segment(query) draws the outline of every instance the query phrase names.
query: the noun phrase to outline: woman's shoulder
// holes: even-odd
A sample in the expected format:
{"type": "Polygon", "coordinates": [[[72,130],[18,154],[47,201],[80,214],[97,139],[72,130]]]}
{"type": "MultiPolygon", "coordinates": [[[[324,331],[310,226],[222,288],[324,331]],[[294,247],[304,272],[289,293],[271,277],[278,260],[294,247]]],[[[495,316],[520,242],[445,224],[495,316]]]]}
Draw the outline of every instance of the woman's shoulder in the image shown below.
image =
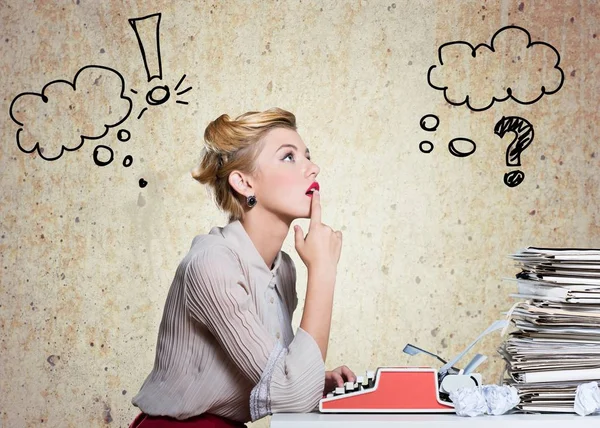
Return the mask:
{"type": "Polygon", "coordinates": [[[193,237],[190,249],[190,251],[194,250],[196,251],[206,249],[215,246],[226,245],[226,241],[223,235],[215,232],[220,228],[212,228],[210,232],[206,234],[200,234],[193,237]]]}
{"type": "Polygon", "coordinates": [[[226,239],[223,235],[217,232],[222,228],[215,227],[207,234],[198,235],[193,238],[190,248],[183,261],[184,264],[201,261],[205,262],[234,263],[240,263],[240,258],[238,252],[233,244],[226,239]]]}

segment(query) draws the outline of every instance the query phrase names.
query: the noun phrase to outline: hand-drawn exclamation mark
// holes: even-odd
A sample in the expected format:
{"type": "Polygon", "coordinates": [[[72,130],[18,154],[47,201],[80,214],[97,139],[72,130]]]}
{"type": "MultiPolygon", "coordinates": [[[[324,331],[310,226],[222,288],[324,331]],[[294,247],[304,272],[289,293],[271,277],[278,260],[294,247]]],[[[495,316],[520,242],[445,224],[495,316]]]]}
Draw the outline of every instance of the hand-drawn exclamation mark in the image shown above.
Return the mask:
{"type": "Polygon", "coordinates": [[[141,51],[148,78],[148,82],[155,78],[162,79],[162,71],[160,51],[159,32],[161,13],[156,13],[141,18],[129,19],[129,22],[135,32],[141,51]]]}
{"type": "MultiPolygon", "coordinates": [[[[129,22],[135,32],[143,59],[149,82],[156,78],[162,81],[162,69],[159,40],[161,13],[156,13],[139,18],[129,19],[129,22]]],[[[169,99],[170,95],[169,87],[166,85],[157,85],[146,93],[146,100],[149,105],[159,105],[164,103],[169,99]]],[[[138,120],[143,114],[147,110],[147,106],[139,113],[138,120]]]]}
{"type": "MultiPolygon", "coordinates": [[[[160,29],[161,13],[157,13],[138,18],[133,18],[128,20],[136,35],[149,82],[154,79],[163,80],[160,47],[160,29]]],[[[155,106],[163,104],[169,100],[171,94],[168,85],[157,85],[148,91],[145,98],[148,105],[155,106]]],[[[186,77],[185,73],[180,79],[174,89],[175,97],[183,95],[192,90],[191,86],[180,90],[180,87],[183,83],[186,77]]],[[[124,167],[128,167],[132,164],[133,160],[132,156],[127,156],[123,162],[124,167]]],[[[139,181],[139,186],[143,188],[149,183],[142,178],[139,181]]],[[[176,103],[186,105],[190,104],[184,100],[176,99],[176,103]]],[[[148,107],[144,107],[140,112],[137,118],[140,119],[148,107]]],[[[132,88],[131,91],[137,95],[138,92],[132,88]]]]}

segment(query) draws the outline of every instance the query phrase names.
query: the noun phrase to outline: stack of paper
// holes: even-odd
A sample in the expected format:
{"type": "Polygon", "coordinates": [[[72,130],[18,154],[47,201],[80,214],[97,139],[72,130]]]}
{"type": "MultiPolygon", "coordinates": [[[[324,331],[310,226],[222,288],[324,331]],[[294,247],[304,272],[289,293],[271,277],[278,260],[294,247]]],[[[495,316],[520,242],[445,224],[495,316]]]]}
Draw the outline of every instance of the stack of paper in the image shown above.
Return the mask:
{"type": "Polygon", "coordinates": [[[528,247],[511,256],[522,270],[516,277],[518,293],[511,296],[523,299],[509,311],[510,320],[516,328],[498,350],[505,360],[508,376],[506,382],[518,389],[521,398],[520,409],[527,411],[572,412],[576,388],[581,383],[600,380],[600,249],[558,249],[528,247]]]}

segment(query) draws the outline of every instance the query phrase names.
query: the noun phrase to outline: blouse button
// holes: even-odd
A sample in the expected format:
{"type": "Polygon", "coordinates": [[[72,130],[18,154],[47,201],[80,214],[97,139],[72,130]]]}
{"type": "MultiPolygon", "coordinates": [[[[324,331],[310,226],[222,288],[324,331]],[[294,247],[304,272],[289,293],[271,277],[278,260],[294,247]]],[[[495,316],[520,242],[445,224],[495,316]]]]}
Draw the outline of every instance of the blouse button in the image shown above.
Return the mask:
{"type": "Polygon", "coordinates": [[[274,299],[272,296],[270,299],[270,303],[273,304],[274,303],[274,299]]]}
{"type": "Polygon", "coordinates": [[[280,339],[280,334],[278,331],[276,334],[276,338],[279,339],[280,339]]]}

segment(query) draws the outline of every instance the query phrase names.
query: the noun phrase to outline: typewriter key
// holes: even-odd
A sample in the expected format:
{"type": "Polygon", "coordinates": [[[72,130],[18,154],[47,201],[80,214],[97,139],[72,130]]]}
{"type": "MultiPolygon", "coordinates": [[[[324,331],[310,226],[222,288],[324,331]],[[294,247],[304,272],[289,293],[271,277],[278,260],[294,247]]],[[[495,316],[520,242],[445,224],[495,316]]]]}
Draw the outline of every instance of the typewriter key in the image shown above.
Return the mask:
{"type": "Polygon", "coordinates": [[[367,378],[368,388],[372,388],[374,386],[375,382],[375,373],[372,371],[367,371],[367,378]]]}

